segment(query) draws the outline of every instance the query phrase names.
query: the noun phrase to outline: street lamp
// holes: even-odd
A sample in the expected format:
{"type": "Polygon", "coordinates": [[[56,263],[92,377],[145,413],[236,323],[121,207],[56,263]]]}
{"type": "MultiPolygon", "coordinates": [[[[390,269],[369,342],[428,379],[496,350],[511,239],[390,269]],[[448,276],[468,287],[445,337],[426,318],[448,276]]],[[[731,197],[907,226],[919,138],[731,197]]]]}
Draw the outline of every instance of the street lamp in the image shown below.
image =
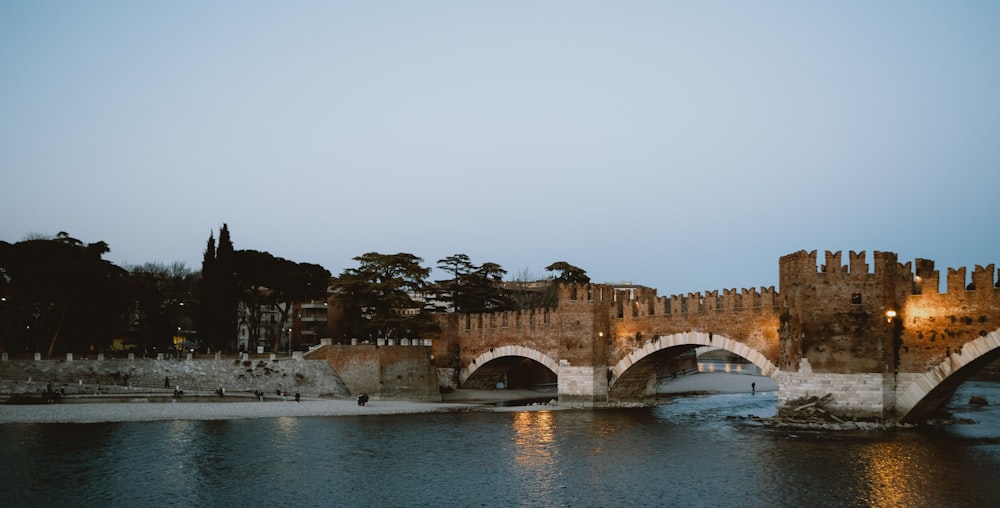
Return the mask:
{"type": "Polygon", "coordinates": [[[887,310],[885,313],[886,319],[887,317],[887,322],[891,323],[893,319],[894,318],[895,318],[897,314],[896,311],[892,310],[887,310]]]}

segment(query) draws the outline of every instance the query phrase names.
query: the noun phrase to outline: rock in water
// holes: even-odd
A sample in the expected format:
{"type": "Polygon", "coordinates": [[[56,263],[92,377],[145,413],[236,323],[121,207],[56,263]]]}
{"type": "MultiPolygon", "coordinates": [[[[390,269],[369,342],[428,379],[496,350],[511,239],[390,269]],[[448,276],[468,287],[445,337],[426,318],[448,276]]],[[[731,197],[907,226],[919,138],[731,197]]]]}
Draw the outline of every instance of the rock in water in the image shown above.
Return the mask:
{"type": "Polygon", "coordinates": [[[988,405],[987,399],[983,396],[975,395],[970,397],[969,405],[978,406],[984,406],[988,405]]]}

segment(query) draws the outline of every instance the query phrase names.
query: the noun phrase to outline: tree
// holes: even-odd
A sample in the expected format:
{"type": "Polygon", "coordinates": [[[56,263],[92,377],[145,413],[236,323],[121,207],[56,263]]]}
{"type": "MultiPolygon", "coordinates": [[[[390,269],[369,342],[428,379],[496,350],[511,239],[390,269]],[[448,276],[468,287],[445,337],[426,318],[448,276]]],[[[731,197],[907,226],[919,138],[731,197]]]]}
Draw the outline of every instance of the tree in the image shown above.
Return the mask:
{"type": "MultiPolygon", "coordinates": [[[[126,284],[127,272],[102,258],[110,249],[104,241],[87,244],[60,231],[54,239],[34,238],[13,244],[4,244],[0,252],[0,268],[4,281],[4,310],[6,337],[15,328],[24,330],[24,349],[39,351],[40,341],[49,341],[45,352],[49,357],[58,350],[82,352],[105,349],[119,329],[120,316],[126,306],[126,284]]],[[[13,349],[13,338],[5,338],[5,348],[13,349]]]]}
{"type": "Polygon", "coordinates": [[[271,290],[274,286],[278,276],[279,264],[285,260],[280,260],[269,253],[255,250],[237,250],[233,255],[236,286],[238,290],[238,301],[243,304],[239,307],[238,324],[246,325],[249,335],[248,339],[252,341],[262,336],[260,328],[263,306],[273,304],[271,290]]]}
{"type": "Polygon", "coordinates": [[[570,284],[585,284],[590,282],[590,278],[586,274],[584,270],[563,261],[558,261],[546,267],[545,270],[551,272],[561,272],[554,281],[570,284]]]}
{"type": "Polygon", "coordinates": [[[218,350],[234,347],[237,336],[237,312],[238,290],[235,278],[234,250],[227,224],[223,224],[220,230],[218,247],[211,233],[203,258],[202,277],[200,288],[201,300],[198,314],[199,334],[211,349],[218,350]]]}
{"type": "Polygon", "coordinates": [[[164,348],[171,344],[170,339],[176,332],[177,328],[189,330],[193,327],[191,313],[197,300],[196,294],[198,275],[191,272],[183,262],[176,262],[169,265],[158,263],[147,263],[129,268],[129,297],[132,309],[124,316],[126,320],[125,327],[128,331],[128,343],[140,345],[145,353],[150,347],[164,348]]]}
{"type": "Polygon", "coordinates": [[[418,337],[436,328],[428,315],[420,312],[422,305],[413,298],[426,290],[426,279],[431,269],[420,266],[422,259],[409,253],[384,254],[370,252],[353,259],[359,263],[359,267],[345,269],[340,276],[330,281],[337,303],[344,311],[343,330],[346,337],[386,338],[397,337],[418,337]]]}
{"type": "Polygon", "coordinates": [[[484,282],[482,289],[478,294],[480,300],[484,311],[495,311],[512,310],[517,308],[516,302],[506,294],[503,288],[503,278],[507,272],[498,264],[490,262],[485,262],[477,272],[478,280],[484,282]]]}
{"type": "MultiPolygon", "coordinates": [[[[322,299],[326,298],[330,282],[331,272],[319,265],[308,263],[295,263],[277,257],[278,263],[277,276],[275,280],[272,295],[274,303],[280,314],[280,322],[286,322],[292,306],[295,302],[301,302],[322,299]]],[[[280,336],[275,336],[274,350],[278,349],[280,336]]]]}
{"type": "Polygon", "coordinates": [[[435,299],[449,304],[452,312],[467,312],[467,304],[463,285],[467,283],[467,278],[477,267],[471,263],[470,258],[464,254],[455,254],[437,261],[438,268],[451,275],[450,279],[435,281],[435,299]]]}
{"type": "Polygon", "coordinates": [[[478,266],[473,264],[466,254],[456,254],[438,261],[438,268],[452,275],[450,279],[435,282],[437,300],[449,302],[452,310],[459,313],[478,313],[504,310],[513,307],[513,302],[503,296],[501,285],[503,276],[507,273],[499,264],[488,262],[478,266]]]}

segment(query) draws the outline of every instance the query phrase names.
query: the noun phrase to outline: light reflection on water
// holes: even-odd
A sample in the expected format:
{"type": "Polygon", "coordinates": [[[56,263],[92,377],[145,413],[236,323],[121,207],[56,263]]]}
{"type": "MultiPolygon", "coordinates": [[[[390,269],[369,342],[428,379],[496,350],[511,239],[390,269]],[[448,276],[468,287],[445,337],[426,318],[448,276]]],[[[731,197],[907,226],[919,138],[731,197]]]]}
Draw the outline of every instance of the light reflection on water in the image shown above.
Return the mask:
{"type": "Polygon", "coordinates": [[[909,450],[899,442],[881,442],[872,444],[863,450],[861,469],[866,476],[866,482],[869,490],[868,501],[871,506],[925,506],[926,500],[921,497],[921,489],[912,471],[906,466],[912,463],[913,457],[909,456],[909,450]]]}
{"type": "Polygon", "coordinates": [[[511,427],[514,434],[514,457],[518,467],[514,470],[519,477],[522,484],[530,485],[529,491],[549,492],[555,489],[559,471],[557,464],[559,457],[555,436],[555,430],[553,413],[548,411],[520,412],[514,413],[511,427]]]}
{"type": "MultiPolygon", "coordinates": [[[[747,415],[770,416],[775,412],[776,395],[762,393],[685,397],[655,408],[434,414],[394,416],[284,418],[224,421],[178,421],[99,424],[21,424],[0,426],[0,484],[5,506],[464,506],[716,506],[724,503],[745,506],[987,506],[1000,504],[994,477],[1000,465],[1000,419],[989,420],[997,409],[969,407],[958,394],[952,411],[976,415],[986,423],[933,429],[830,433],[769,428],[742,418],[747,415]]],[[[1000,401],[998,386],[970,385],[970,390],[985,391],[990,401],[1000,401]]]]}

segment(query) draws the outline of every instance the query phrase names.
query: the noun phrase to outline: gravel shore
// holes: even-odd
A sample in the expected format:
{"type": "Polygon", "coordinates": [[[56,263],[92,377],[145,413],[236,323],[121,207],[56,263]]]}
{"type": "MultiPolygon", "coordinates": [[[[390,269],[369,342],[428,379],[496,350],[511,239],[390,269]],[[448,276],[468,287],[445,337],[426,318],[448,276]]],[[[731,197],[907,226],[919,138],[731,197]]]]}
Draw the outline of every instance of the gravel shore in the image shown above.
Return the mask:
{"type": "MultiPolygon", "coordinates": [[[[104,397],[89,397],[85,400],[71,399],[61,403],[20,405],[14,404],[0,404],[0,423],[81,423],[170,420],[211,420],[311,416],[355,416],[405,414],[457,411],[503,411],[556,410],[561,408],[554,405],[497,405],[502,402],[532,399],[557,399],[556,393],[549,391],[517,390],[457,390],[442,396],[442,402],[423,402],[392,400],[372,400],[364,407],[358,405],[355,399],[304,398],[299,402],[270,399],[262,403],[250,397],[227,396],[224,403],[208,396],[182,398],[165,402],[150,402],[152,398],[139,394],[111,394],[104,397]]],[[[688,393],[701,392],[732,393],[749,392],[751,383],[756,383],[756,391],[770,391],[778,389],[773,380],[767,377],[718,373],[702,373],[682,377],[660,386],[659,393],[688,393]]]]}
{"type": "Polygon", "coordinates": [[[51,423],[66,422],[79,423],[172,420],[213,420],[294,416],[336,416],[377,415],[467,410],[477,407],[469,404],[453,403],[431,403],[400,401],[371,401],[363,407],[353,400],[304,399],[300,402],[290,400],[286,402],[278,401],[256,402],[249,399],[243,402],[202,402],[186,401],[155,403],[151,402],[113,402],[67,403],[28,405],[0,405],[0,423],[51,423]]]}
{"type": "Polygon", "coordinates": [[[528,390],[459,390],[445,395],[443,402],[426,402],[391,400],[370,400],[366,406],[358,406],[356,399],[338,399],[304,398],[300,401],[269,399],[263,403],[250,397],[227,396],[224,402],[209,396],[188,396],[166,402],[151,402],[152,397],[136,394],[127,397],[119,394],[83,399],[68,399],[64,402],[51,404],[0,404],[0,423],[81,423],[174,420],[212,420],[312,416],[361,416],[480,410],[495,411],[556,410],[560,407],[543,405],[519,406],[497,406],[497,402],[544,397],[547,393],[528,390]]]}

